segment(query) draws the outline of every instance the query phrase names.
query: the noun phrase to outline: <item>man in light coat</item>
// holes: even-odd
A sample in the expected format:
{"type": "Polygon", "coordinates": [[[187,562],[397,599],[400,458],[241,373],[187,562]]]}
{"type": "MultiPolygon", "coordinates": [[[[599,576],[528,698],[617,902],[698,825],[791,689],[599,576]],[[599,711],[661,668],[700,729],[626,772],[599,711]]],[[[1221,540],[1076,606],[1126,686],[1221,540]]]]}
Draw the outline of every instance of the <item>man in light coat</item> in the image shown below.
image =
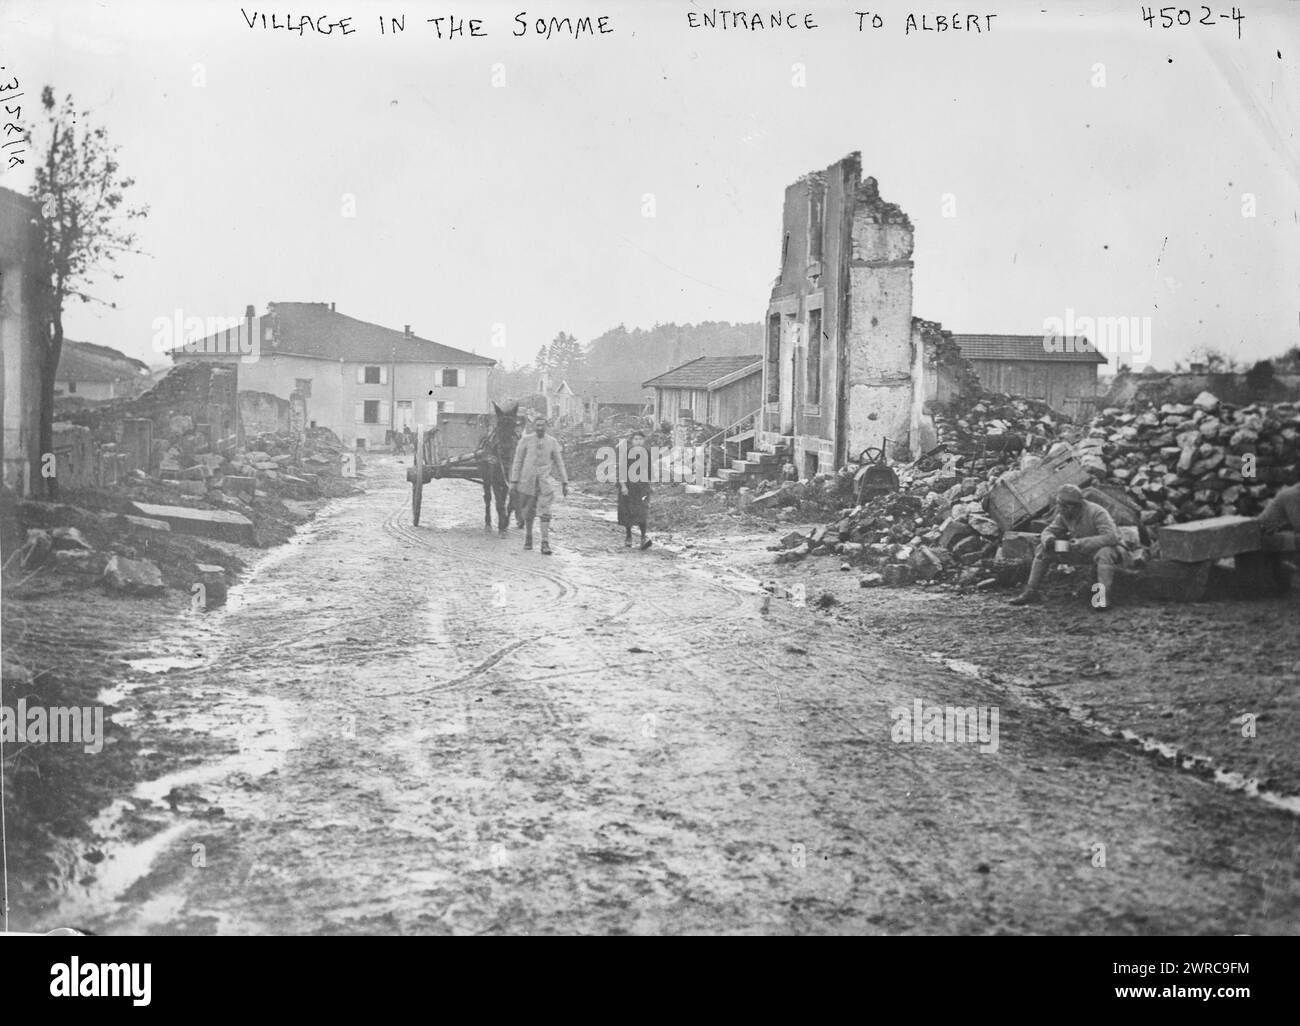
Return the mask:
{"type": "Polygon", "coordinates": [[[518,497],[518,506],[522,511],[526,526],[524,549],[531,550],[533,546],[533,517],[541,518],[541,554],[550,556],[549,535],[552,505],[558,482],[562,495],[567,496],[567,477],[559,441],[546,433],[549,422],[544,418],[539,418],[533,423],[534,433],[521,438],[516,449],[510,475],[510,486],[518,497]]]}
{"type": "Polygon", "coordinates": [[[1024,590],[1009,602],[1013,605],[1023,605],[1040,600],[1039,588],[1049,566],[1055,562],[1095,564],[1100,591],[1095,593],[1092,604],[1095,610],[1103,611],[1109,608],[1116,566],[1121,564],[1121,540],[1113,519],[1102,505],[1085,500],[1078,486],[1066,484],[1057,493],[1057,514],[1043,532],[1035,553],[1028,582],[1024,590]]]}

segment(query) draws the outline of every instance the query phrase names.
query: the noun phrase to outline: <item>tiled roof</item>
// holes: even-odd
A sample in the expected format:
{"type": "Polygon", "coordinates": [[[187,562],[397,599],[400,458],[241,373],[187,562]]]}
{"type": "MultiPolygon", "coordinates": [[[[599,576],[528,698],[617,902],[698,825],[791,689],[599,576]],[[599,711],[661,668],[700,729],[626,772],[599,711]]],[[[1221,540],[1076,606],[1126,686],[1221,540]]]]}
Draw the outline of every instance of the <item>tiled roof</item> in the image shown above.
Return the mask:
{"type": "Polygon", "coordinates": [[[762,357],[758,355],[748,356],[716,357],[701,357],[677,367],[643,383],[643,387],[665,388],[708,389],[720,380],[742,372],[761,373],[762,357]]]}
{"type": "Polygon", "coordinates": [[[65,339],[61,351],[56,380],[62,381],[69,380],[79,382],[107,382],[146,377],[149,369],[146,364],[109,347],[65,339]]]}
{"type": "Polygon", "coordinates": [[[476,365],[495,365],[495,360],[392,329],[356,319],[334,311],[325,303],[278,302],[267,305],[276,320],[276,336],[270,343],[262,342],[263,353],[282,352],[350,362],[385,363],[389,362],[476,365]]]}
{"type": "Polygon", "coordinates": [[[1037,361],[1047,360],[1069,362],[1107,363],[1105,356],[1091,348],[1090,343],[1084,337],[1072,337],[1066,340],[1065,351],[1052,352],[1045,349],[1044,335],[953,334],[952,338],[958,345],[964,358],[978,360],[1037,361]]]}

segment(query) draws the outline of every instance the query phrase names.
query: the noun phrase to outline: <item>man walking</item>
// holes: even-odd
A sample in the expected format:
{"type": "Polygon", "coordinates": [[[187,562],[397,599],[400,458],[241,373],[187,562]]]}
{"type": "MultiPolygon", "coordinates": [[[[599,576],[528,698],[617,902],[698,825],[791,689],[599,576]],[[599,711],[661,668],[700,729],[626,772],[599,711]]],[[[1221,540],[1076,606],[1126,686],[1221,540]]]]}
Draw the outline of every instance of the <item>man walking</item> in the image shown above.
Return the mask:
{"type": "Polygon", "coordinates": [[[1024,590],[1010,601],[1010,605],[1024,605],[1041,600],[1039,589],[1049,566],[1057,562],[1095,564],[1101,592],[1093,598],[1093,608],[1101,612],[1109,607],[1115,568],[1121,561],[1121,539],[1111,516],[1102,505],[1085,500],[1080,489],[1073,485],[1063,485],[1057,493],[1057,513],[1042,534],[1034,556],[1029,579],[1024,590]]]}
{"type": "Polygon", "coordinates": [[[533,517],[539,517],[541,522],[541,554],[550,556],[549,533],[552,506],[557,480],[563,495],[567,496],[567,477],[559,441],[547,433],[548,422],[543,416],[533,421],[534,434],[522,437],[516,449],[510,476],[510,487],[518,496],[517,504],[522,511],[526,526],[524,549],[531,550],[533,546],[533,517]]]}

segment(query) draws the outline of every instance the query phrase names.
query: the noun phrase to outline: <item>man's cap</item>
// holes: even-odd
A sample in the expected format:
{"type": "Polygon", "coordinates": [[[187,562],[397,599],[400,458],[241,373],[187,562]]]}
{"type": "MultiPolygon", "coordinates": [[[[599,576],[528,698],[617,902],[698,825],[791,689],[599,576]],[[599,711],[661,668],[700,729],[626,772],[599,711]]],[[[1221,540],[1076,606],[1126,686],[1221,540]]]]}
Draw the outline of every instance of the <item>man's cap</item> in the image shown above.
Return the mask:
{"type": "Polygon", "coordinates": [[[1077,486],[1070,484],[1065,484],[1058,491],[1056,497],[1058,503],[1082,503],[1084,500],[1083,492],[1077,486]]]}

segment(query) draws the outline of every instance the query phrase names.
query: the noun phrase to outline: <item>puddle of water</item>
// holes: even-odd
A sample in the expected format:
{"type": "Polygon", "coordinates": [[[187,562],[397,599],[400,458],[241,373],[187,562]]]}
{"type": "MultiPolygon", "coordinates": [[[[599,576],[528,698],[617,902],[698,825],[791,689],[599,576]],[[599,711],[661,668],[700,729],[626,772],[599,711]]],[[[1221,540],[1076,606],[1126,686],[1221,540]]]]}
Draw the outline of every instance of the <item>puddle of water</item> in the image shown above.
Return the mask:
{"type": "Polygon", "coordinates": [[[172,670],[187,670],[199,668],[205,664],[206,660],[202,657],[189,657],[169,655],[165,656],[149,657],[127,660],[127,665],[136,672],[154,675],[165,673],[172,670]]]}
{"type": "Polygon", "coordinates": [[[118,706],[126,699],[129,694],[142,686],[145,682],[141,681],[123,680],[109,687],[101,689],[96,695],[94,701],[105,706],[118,706]]]}
{"type": "MultiPolygon", "coordinates": [[[[283,766],[286,751],[292,746],[289,704],[274,698],[245,696],[240,700],[248,712],[243,723],[234,725],[205,717],[187,716],[186,725],[191,729],[221,737],[237,739],[240,747],[237,755],[187,768],[138,785],[133,793],[133,797],[153,803],[165,804],[165,797],[175,788],[183,789],[209,783],[237,774],[259,777],[283,766]]],[[[231,805],[229,794],[221,794],[218,804],[231,805]]]]}

